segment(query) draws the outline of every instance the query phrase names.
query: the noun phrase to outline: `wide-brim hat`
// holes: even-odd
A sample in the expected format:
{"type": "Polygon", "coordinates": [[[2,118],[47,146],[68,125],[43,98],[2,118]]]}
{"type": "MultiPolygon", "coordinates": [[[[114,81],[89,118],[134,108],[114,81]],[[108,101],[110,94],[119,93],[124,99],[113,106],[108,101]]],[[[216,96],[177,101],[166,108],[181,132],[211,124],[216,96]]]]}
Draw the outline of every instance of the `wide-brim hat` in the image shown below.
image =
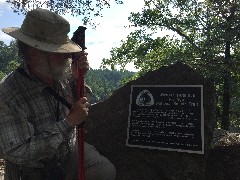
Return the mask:
{"type": "Polygon", "coordinates": [[[38,8],[28,12],[22,24],[21,28],[15,27],[3,28],[2,31],[14,38],[15,38],[32,47],[45,51],[49,52],[62,53],[70,53],[77,52],[81,51],[81,47],[69,39],[68,34],[70,31],[70,25],[68,21],[55,13],[45,9],[38,8]]]}

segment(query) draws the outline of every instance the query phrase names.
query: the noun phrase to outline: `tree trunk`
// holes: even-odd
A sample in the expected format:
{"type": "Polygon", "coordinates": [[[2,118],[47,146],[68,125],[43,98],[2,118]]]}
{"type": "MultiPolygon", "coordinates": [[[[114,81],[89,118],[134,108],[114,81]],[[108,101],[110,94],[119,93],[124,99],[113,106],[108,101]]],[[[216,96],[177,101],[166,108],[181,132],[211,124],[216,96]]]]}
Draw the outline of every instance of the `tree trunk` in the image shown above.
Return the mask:
{"type": "Polygon", "coordinates": [[[230,42],[226,42],[225,56],[224,63],[225,67],[224,67],[223,88],[222,108],[222,115],[221,128],[225,130],[229,130],[230,126],[230,120],[229,116],[230,106],[230,101],[231,95],[230,97],[231,85],[231,73],[229,69],[229,65],[230,55],[230,42]]]}

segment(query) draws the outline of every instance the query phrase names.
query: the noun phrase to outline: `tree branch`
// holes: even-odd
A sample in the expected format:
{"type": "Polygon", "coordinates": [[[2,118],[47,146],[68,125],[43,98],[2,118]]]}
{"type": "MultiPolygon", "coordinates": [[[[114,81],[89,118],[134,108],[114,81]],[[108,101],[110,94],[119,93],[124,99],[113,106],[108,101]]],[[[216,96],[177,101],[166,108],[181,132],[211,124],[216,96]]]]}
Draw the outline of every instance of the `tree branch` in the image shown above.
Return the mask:
{"type": "Polygon", "coordinates": [[[184,38],[193,46],[199,51],[202,49],[200,48],[192,41],[190,37],[185,34],[178,29],[173,27],[169,27],[165,26],[167,28],[168,28],[173,31],[180,35],[180,36],[184,38]]]}

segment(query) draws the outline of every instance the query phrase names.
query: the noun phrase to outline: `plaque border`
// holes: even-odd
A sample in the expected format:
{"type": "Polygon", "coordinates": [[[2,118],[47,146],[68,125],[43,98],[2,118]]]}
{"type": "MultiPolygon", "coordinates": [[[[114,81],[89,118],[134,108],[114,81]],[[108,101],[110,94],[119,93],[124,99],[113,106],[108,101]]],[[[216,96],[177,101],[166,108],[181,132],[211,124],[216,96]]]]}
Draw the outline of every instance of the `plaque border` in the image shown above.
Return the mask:
{"type": "Polygon", "coordinates": [[[130,98],[129,111],[128,122],[127,133],[126,146],[129,147],[136,147],[146,149],[153,149],[162,150],[173,151],[190,153],[203,154],[204,154],[204,116],[203,99],[203,85],[131,85],[131,91],[130,98]],[[140,145],[132,145],[128,143],[129,135],[130,122],[131,112],[132,98],[133,88],[136,87],[200,87],[201,89],[201,134],[202,150],[200,151],[185,150],[181,149],[168,148],[160,147],[156,147],[140,145]]]}

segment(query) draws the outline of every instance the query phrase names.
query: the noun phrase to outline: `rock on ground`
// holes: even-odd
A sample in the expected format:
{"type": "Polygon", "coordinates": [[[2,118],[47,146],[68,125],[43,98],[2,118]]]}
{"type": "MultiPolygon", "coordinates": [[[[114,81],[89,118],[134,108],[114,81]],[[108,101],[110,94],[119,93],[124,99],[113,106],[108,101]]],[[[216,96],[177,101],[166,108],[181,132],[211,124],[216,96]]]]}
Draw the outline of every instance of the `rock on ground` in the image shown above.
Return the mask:
{"type": "Polygon", "coordinates": [[[88,121],[85,126],[88,133],[86,136],[86,140],[93,145],[114,164],[117,170],[117,180],[130,180],[134,179],[149,180],[168,180],[200,180],[204,179],[205,170],[207,157],[208,157],[213,131],[215,124],[215,109],[215,89],[211,82],[210,82],[200,75],[187,65],[181,63],[177,63],[167,67],[163,67],[157,70],[148,73],[142,77],[128,83],[124,86],[115,91],[111,97],[104,101],[94,105],[90,108],[88,121]],[[127,131],[130,99],[131,85],[203,85],[204,101],[204,127],[205,131],[204,136],[204,140],[205,155],[186,153],[172,152],[160,150],[154,150],[126,147],[127,131]]]}

